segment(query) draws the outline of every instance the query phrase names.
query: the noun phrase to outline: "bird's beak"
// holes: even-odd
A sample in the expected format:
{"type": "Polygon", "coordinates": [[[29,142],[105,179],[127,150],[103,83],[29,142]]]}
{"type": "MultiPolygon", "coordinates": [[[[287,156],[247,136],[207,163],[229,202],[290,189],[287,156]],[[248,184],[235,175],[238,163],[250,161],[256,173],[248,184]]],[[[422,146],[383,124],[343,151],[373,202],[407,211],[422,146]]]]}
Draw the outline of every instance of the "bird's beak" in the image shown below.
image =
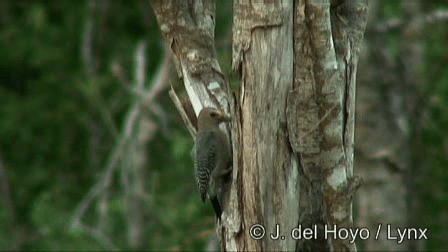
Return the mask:
{"type": "Polygon", "coordinates": [[[230,122],[231,121],[231,117],[224,114],[222,116],[222,122],[230,122]]]}

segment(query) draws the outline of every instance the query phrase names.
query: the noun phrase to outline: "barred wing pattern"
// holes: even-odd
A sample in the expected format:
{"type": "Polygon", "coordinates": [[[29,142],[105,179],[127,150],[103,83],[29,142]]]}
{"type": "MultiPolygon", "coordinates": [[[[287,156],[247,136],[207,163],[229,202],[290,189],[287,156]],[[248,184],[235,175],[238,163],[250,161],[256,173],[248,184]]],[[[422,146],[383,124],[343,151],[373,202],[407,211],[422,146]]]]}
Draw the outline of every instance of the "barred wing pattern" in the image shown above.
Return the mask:
{"type": "Polygon", "coordinates": [[[206,131],[198,133],[195,145],[195,174],[197,186],[203,202],[205,202],[205,200],[209,186],[210,177],[217,164],[217,148],[218,150],[217,141],[217,133],[214,131],[206,131]]]}

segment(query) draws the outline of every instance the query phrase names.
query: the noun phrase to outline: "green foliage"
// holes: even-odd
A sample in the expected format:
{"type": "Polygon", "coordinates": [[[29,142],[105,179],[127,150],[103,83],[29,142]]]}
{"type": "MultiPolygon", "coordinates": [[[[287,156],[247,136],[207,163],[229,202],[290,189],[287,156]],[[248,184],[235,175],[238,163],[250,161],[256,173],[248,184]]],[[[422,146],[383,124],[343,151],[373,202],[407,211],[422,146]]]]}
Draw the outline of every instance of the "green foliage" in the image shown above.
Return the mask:
{"type": "MultiPolygon", "coordinates": [[[[422,39],[424,64],[420,72],[425,85],[418,87],[418,92],[421,96],[417,101],[413,101],[418,105],[417,110],[418,115],[415,121],[411,123],[411,138],[410,143],[411,165],[415,175],[414,180],[416,184],[415,191],[410,192],[417,200],[416,218],[411,220],[413,224],[421,227],[428,228],[429,238],[425,243],[425,249],[430,251],[445,249],[448,245],[444,235],[447,231],[447,225],[448,217],[446,213],[448,198],[448,174],[446,168],[448,164],[447,149],[448,134],[445,128],[448,122],[448,75],[446,70],[448,66],[448,50],[447,46],[448,36],[446,32],[446,21],[430,23],[423,23],[424,27],[423,34],[418,34],[422,39]]],[[[406,17],[403,8],[405,1],[383,1],[375,3],[380,4],[378,19],[380,23],[390,20],[404,20],[408,22],[423,17],[406,17]]],[[[408,46],[401,36],[404,30],[396,29],[386,34],[384,45],[395,61],[402,65],[403,48],[408,46]]],[[[444,1],[423,1],[421,11],[423,16],[428,16],[436,10],[448,10],[448,3],[444,1]]],[[[405,71],[397,71],[398,79],[404,78],[405,71]]],[[[371,37],[376,35],[372,32],[371,37]]],[[[407,65],[402,67],[406,69],[407,65]]]]}
{"type": "MultiPolygon", "coordinates": [[[[10,188],[10,195],[14,210],[9,208],[5,195],[0,194],[0,250],[12,249],[25,250],[110,250],[109,246],[84,228],[71,226],[71,221],[76,208],[99,178],[121,132],[127,111],[135,98],[123,88],[111,69],[115,62],[120,65],[128,82],[133,83],[135,67],[133,55],[139,42],[147,41],[147,79],[152,78],[160,62],[163,43],[154,17],[147,1],[94,1],[94,8],[89,15],[89,1],[19,1],[5,0],[0,2],[0,143],[0,151],[10,188]],[[88,19],[92,22],[92,74],[86,71],[82,48],[88,19]]],[[[148,155],[145,186],[146,197],[144,203],[145,213],[144,220],[145,250],[199,250],[205,247],[204,231],[214,231],[213,211],[210,205],[201,203],[194,181],[190,150],[193,143],[166,94],[156,100],[169,116],[165,121],[159,117],[153,117],[159,128],[147,149],[148,155]]],[[[448,60],[446,22],[425,28],[425,50],[427,63],[423,71],[429,85],[425,114],[428,121],[422,130],[422,144],[425,173],[419,179],[419,189],[423,204],[421,208],[421,222],[428,226],[433,238],[427,241],[427,248],[433,250],[448,247],[445,237],[447,217],[446,210],[448,200],[447,141],[445,126],[448,122],[448,60]]],[[[125,203],[119,175],[117,171],[113,176],[108,195],[109,231],[105,233],[118,249],[126,250],[130,249],[126,236],[125,203]]],[[[217,54],[224,72],[229,74],[231,55],[231,1],[218,1],[216,21],[217,54]]],[[[398,17],[400,1],[383,1],[382,20],[398,17]]],[[[92,204],[81,221],[92,227],[99,225],[97,204],[92,204]]],[[[395,34],[390,34],[388,43],[394,55],[399,55],[400,45],[395,34]]],[[[425,2],[425,11],[448,7],[445,1],[425,2]]]]}
{"type": "MultiPolygon", "coordinates": [[[[448,247],[448,243],[443,234],[447,233],[447,225],[448,217],[446,213],[448,198],[448,173],[446,169],[448,162],[447,150],[448,136],[446,129],[448,122],[448,74],[446,70],[448,66],[448,50],[447,46],[448,36],[446,32],[446,20],[424,25],[424,34],[421,34],[424,51],[424,66],[420,70],[423,77],[424,85],[418,88],[421,96],[417,102],[418,106],[418,121],[412,123],[411,151],[412,155],[412,164],[416,170],[414,179],[416,184],[415,193],[417,204],[417,218],[412,220],[414,224],[428,229],[429,238],[425,243],[425,247],[428,251],[439,250],[448,247]]],[[[403,13],[400,1],[383,1],[381,17],[386,19],[399,18],[406,18],[403,13]]],[[[399,34],[392,33],[387,36],[387,47],[396,59],[400,59],[401,51],[407,42],[399,38],[399,34]]],[[[421,3],[423,15],[428,16],[436,10],[448,11],[448,3],[444,1],[428,1],[421,3]]],[[[416,17],[408,17],[411,19],[416,17]]]]}
{"type": "MultiPolygon", "coordinates": [[[[425,54],[427,63],[424,70],[427,77],[428,90],[430,90],[425,100],[425,122],[422,130],[423,152],[424,156],[422,162],[424,172],[419,180],[420,197],[423,204],[421,204],[421,223],[425,224],[431,232],[431,237],[427,242],[425,247],[429,250],[439,250],[448,247],[448,242],[445,237],[447,230],[448,214],[447,216],[448,188],[448,174],[447,170],[448,162],[448,133],[446,129],[448,122],[448,73],[446,70],[448,67],[448,49],[446,46],[448,39],[448,35],[446,32],[446,22],[442,22],[433,24],[426,29],[425,34],[426,41],[425,48],[425,54]]],[[[439,8],[448,9],[448,3],[445,1],[434,1],[437,3],[428,3],[428,8],[434,8],[434,4],[439,8]]]]}
{"type": "MultiPolygon", "coordinates": [[[[99,178],[118,137],[123,130],[123,121],[131,104],[135,99],[122,85],[112,69],[114,64],[120,64],[125,79],[132,85],[135,71],[134,55],[138,43],[145,40],[147,44],[147,80],[151,79],[159,66],[163,45],[163,40],[148,1],[0,1],[0,145],[0,151],[10,188],[13,209],[9,209],[2,193],[0,203],[0,250],[10,249],[27,250],[110,250],[110,246],[87,229],[73,226],[71,222],[76,208],[99,178]],[[89,21],[92,26],[91,48],[92,62],[89,74],[82,49],[89,21]]],[[[201,204],[194,182],[190,151],[193,141],[181,124],[172,105],[165,92],[158,102],[168,114],[168,118],[152,117],[160,127],[149,146],[145,186],[147,197],[144,202],[144,243],[141,249],[150,250],[185,249],[203,249],[205,240],[196,236],[205,230],[213,230],[214,225],[213,212],[210,206],[201,204]]],[[[130,249],[126,235],[125,205],[120,173],[116,172],[113,176],[108,196],[109,230],[105,234],[118,249],[130,249]]],[[[217,39],[229,38],[230,3],[219,3],[218,14],[217,39]]],[[[98,224],[98,206],[94,202],[83,217],[82,222],[94,229],[98,224]]],[[[224,58],[224,50],[220,46],[219,57],[224,58]]]]}

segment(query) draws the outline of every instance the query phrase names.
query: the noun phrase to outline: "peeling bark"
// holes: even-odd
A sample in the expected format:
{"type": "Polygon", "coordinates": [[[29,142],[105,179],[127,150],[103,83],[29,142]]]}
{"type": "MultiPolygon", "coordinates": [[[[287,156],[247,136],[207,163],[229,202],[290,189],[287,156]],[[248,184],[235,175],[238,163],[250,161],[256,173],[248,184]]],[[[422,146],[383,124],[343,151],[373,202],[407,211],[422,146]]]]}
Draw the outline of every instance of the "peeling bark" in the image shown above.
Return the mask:
{"type": "Polygon", "coordinates": [[[286,120],[286,103],[288,92],[292,89],[293,75],[293,7],[291,2],[259,3],[248,4],[244,1],[238,1],[234,3],[235,12],[234,21],[234,47],[233,67],[240,66],[241,76],[240,98],[236,105],[241,108],[241,118],[238,123],[241,130],[238,142],[240,146],[240,163],[238,177],[238,183],[241,187],[238,192],[240,193],[242,222],[243,229],[237,238],[238,249],[253,251],[293,250],[295,246],[295,240],[289,238],[289,230],[295,227],[298,220],[298,163],[296,158],[291,152],[287,135],[286,120]],[[268,235],[260,240],[255,240],[249,236],[249,229],[256,224],[263,225],[268,235]],[[286,239],[275,240],[269,237],[270,233],[275,233],[277,223],[286,239]]]}
{"type": "MultiPolygon", "coordinates": [[[[237,251],[282,250],[339,250],[355,251],[356,247],[347,240],[333,239],[320,239],[304,243],[291,238],[291,230],[301,224],[308,226],[317,225],[321,231],[324,225],[352,228],[352,197],[361,180],[353,177],[354,106],[356,74],[359,48],[366,22],[367,3],[363,1],[350,2],[342,1],[262,1],[252,2],[234,0],[232,67],[241,73],[241,83],[238,98],[230,95],[229,88],[221,72],[213,51],[214,3],[207,1],[168,1],[167,5],[158,0],[152,3],[161,29],[170,46],[179,75],[183,80],[196,116],[203,106],[219,107],[226,112],[231,112],[232,122],[230,126],[233,154],[233,170],[221,222],[217,226],[223,250],[237,251]],[[263,225],[266,233],[262,239],[254,239],[249,232],[255,224],[263,225]],[[278,223],[282,237],[277,240],[269,234],[275,235],[278,223]]],[[[193,125],[179,99],[170,93],[190,132],[194,135],[193,125]]]]}
{"type": "MultiPolygon", "coordinates": [[[[192,107],[197,117],[202,108],[207,107],[218,108],[232,116],[232,122],[238,121],[238,115],[235,111],[233,104],[233,97],[230,93],[230,87],[217,61],[214,49],[215,7],[215,2],[208,0],[182,1],[169,1],[155,0],[151,3],[161,30],[169,46],[179,77],[183,80],[184,86],[187,92],[190,104],[183,104],[172,89],[170,95],[194,139],[196,131],[193,127],[196,123],[191,121],[188,108],[192,107]]],[[[237,155],[234,155],[232,180],[224,191],[230,192],[225,195],[223,201],[223,211],[222,222],[217,224],[217,232],[221,239],[221,248],[229,250],[237,250],[233,238],[240,229],[240,225],[236,192],[236,172],[238,164],[237,155]],[[230,183],[232,190],[229,189],[230,183]]],[[[226,131],[232,144],[234,153],[239,153],[235,143],[238,130],[233,122],[229,127],[225,125],[220,126],[226,131]],[[229,128],[233,133],[230,139],[229,128]]]]}
{"type": "Polygon", "coordinates": [[[170,49],[171,49],[173,58],[178,74],[182,79],[196,115],[198,115],[200,111],[203,107],[219,107],[229,114],[229,103],[227,99],[227,94],[228,86],[217,60],[214,49],[215,6],[213,1],[168,1],[156,0],[151,2],[161,30],[166,39],[170,49]]]}
{"type": "Polygon", "coordinates": [[[299,241],[297,250],[302,251],[328,250],[343,251],[356,251],[355,244],[343,239],[323,239],[323,231],[325,227],[352,228],[352,198],[356,189],[360,184],[360,179],[353,177],[354,111],[356,72],[360,45],[367,19],[367,3],[363,1],[350,2],[336,1],[298,1],[295,7],[295,69],[294,90],[290,93],[289,100],[295,100],[297,104],[291,108],[290,116],[288,116],[291,142],[298,156],[301,164],[300,194],[301,210],[299,222],[307,226],[318,225],[318,240],[299,241]],[[293,139],[296,122],[303,122],[297,136],[293,139]]]}

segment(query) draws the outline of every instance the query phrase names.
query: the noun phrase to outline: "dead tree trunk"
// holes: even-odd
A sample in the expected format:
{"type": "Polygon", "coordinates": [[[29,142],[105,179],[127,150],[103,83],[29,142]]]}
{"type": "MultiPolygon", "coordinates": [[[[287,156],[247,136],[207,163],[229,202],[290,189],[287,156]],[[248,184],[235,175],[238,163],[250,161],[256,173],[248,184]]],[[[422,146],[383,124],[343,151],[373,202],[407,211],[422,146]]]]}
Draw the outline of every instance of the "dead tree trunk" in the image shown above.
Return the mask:
{"type": "MultiPolygon", "coordinates": [[[[359,44],[362,38],[365,25],[367,4],[361,1],[352,4],[344,1],[319,1],[315,4],[311,1],[271,1],[251,3],[238,0],[234,2],[233,46],[233,66],[241,75],[241,83],[238,94],[233,97],[217,62],[213,48],[214,2],[198,1],[154,1],[153,5],[160,27],[170,46],[179,75],[183,80],[196,116],[204,106],[218,107],[233,117],[230,129],[233,152],[233,171],[223,209],[222,222],[218,222],[218,231],[223,249],[232,251],[287,250],[356,250],[355,245],[344,239],[324,238],[323,228],[350,228],[352,224],[351,198],[360,181],[353,178],[353,139],[355,86],[359,44]],[[299,224],[312,228],[317,225],[319,229],[318,238],[303,242],[297,239],[299,224]]],[[[192,135],[196,134],[193,125],[177,98],[171,93],[192,135]]]]}
{"type": "Polygon", "coordinates": [[[295,41],[295,73],[294,88],[288,100],[293,101],[294,107],[290,108],[293,112],[288,118],[292,123],[295,118],[295,127],[291,127],[290,138],[294,151],[298,154],[301,166],[300,223],[309,227],[317,224],[319,235],[317,240],[300,240],[297,248],[302,251],[313,250],[355,251],[357,246],[348,239],[332,235],[325,238],[326,230],[346,230],[352,227],[352,197],[360,182],[353,174],[354,119],[356,76],[359,51],[367,19],[367,1],[331,1],[316,1],[299,1],[296,6],[295,41]]]}
{"type": "Polygon", "coordinates": [[[261,251],[290,250],[295,249],[295,240],[289,238],[288,230],[292,230],[297,225],[299,208],[298,195],[299,191],[298,162],[297,157],[291,150],[288,138],[287,119],[286,111],[288,93],[292,89],[293,77],[293,3],[287,1],[275,4],[267,4],[261,3],[249,4],[244,1],[234,2],[233,44],[233,66],[241,71],[241,84],[236,106],[239,113],[237,127],[240,131],[236,142],[237,152],[239,162],[237,176],[239,213],[241,224],[241,228],[238,233],[233,233],[229,230],[225,230],[226,238],[235,243],[237,250],[261,251]],[[250,236],[249,230],[259,224],[263,226],[267,232],[262,240],[257,240],[250,236]],[[276,224],[279,225],[280,237],[276,237],[276,224]]]}

